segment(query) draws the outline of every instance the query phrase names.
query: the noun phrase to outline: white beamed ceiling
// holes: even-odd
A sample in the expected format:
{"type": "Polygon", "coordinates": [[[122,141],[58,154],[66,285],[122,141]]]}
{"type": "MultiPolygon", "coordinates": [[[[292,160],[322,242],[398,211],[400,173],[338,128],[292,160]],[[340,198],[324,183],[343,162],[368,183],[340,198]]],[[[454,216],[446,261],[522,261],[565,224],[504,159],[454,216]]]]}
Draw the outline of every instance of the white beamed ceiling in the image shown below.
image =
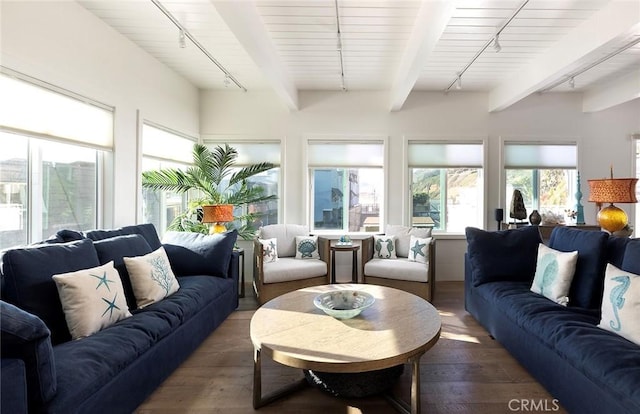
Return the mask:
{"type": "MultiPolygon", "coordinates": [[[[390,108],[399,109],[410,91],[444,91],[524,0],[337,0],[342,40],[345,86],[349,90],[389,90],[391,98],[390,108]]],[[[292,110],[296,110],[298,90],[341,90],[341,83],[335,0],[160,0],[161,4],[248,90],[275,89],[292,110]]],[[[532,93],[545,90],[632,40],[640,40],[640,0],[530,0],[500,35],[501,52],[496,53],[491,44],[462,75],[462,91],[486,91],[492,95],[489,111],[503,109],[532,93]],[[568,62],[553,57],[560,47],[567,47],[568,62]],[[594,36],[584,36],[584,45],[574,38],[581,30],[594,36]]],[[[80,4],[153,56],[202,89],[238,88],[224,83],[224,74],[194,45],[187,41],[187,48],[178,47],[178,28],[149,0],[77,0],[80,4]]],[[[575,77],[575,88],[565,81],[549,90],[555,92],[584,92],[596,97],[601,90],[613,89],[620,78],[640,76],[640,43],[575,77]]],[[[640,89],[618,100],[640,97],[640,89]]],[[[609,96],[611,104],[622,103],[609,96]]]]}

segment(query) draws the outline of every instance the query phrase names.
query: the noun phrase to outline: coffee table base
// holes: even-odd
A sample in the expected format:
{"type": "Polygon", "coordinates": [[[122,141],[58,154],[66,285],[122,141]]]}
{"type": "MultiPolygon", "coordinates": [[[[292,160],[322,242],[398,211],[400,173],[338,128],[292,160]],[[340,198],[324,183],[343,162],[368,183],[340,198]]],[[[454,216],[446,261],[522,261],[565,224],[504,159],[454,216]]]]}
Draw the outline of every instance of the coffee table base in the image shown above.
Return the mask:
{"type": "MultiPolygon", "coordinates": [[[[262,396],[261,353],[258,348],[254,353],[254,372],[253,395],[253,405],[254,409],[258,409],[279,399],[311,386],[305,378],[283,387],[265,396],[262,396]]],[[[421,410],[420,391],[420,357],[423,355],[417,355],[407,362],[411,363],[412,371],[411,394],[411,405],[389,392],[382,394],[385,399],[399,412],[405,414],[420,414],[421,410]]]]}

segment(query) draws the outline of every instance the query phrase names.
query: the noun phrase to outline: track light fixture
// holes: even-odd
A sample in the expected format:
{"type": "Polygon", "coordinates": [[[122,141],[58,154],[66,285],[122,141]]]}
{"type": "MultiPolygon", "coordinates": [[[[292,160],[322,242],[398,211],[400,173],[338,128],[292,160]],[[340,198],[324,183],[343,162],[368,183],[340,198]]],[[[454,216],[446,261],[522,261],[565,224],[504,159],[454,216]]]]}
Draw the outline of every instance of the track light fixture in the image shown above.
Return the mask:
{"type": "Polygon", "coordinates": [[[179,47],[181,48],[185,48],[186,46],[186,39],[184,29],[180,29],[179,32],[179,47]]]}
{"type": "Polygon", "coordinates": [[[571,78],[570,76],[568,83],[570,88],[573,89],[575,88],[575,81],[573,75],[571,78]]]}
{"type": "Polygon", "coordinates": [[[223,81],[223,83],[226,89],[229,85],[230,85],[231,81],[229,77],[229,75],[225,75],[225,77],[223,81]]]}
{"type": "Polygon", "coordinates": [[[339,9],[338,4],[338,0],[334,0],[336,17],[337,39],[337,50],[339,55],[340,65],[340,78],[341,88],[343,92],[347,91],[345,84],[345,78],[344,61],[343,50],[342,37],[340,25],[339,9]]]}
{"type": "Polygon", "coordinates": [[[456,83],[455,85],[455,89],[460,90],[462,89],[461,76],[461,74],[459,74],[458,73],[456,83]]]}
{"type": "Polygon", "coordinates": [[[498,53],[502,50],[502,48],[499,42],[499,33],[497,33],[494,38],[493,47],[495,52],[498,53]]]}

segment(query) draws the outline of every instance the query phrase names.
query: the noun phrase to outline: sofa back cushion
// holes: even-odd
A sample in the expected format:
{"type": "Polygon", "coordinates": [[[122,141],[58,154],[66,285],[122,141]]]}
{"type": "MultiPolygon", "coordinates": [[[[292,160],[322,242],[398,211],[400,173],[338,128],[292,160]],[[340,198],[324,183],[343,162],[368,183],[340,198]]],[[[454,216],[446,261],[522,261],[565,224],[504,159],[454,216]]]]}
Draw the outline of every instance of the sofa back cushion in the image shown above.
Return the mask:
{"type": "Polygon", "coordinates": [[[624,252],[624,257],[620,268],[625,271],[640,275],[640,239],[632,239],[627,243],[626,248],[624,252]]]}
{"type": "Polygon", "coordinates": [[[209,235],[197,233],[168,231],[163,238],[163,244],[173,271],[177,276],[202,275],[209,275],[221,277],[227,277],[233,249],[235,245],[238,234],[236,230],[209,235]]]}
{"type": "MultiPolygon", "coordinates": [[[[50,400],[55,395],[57,387],[56,374],[52,347],[50,339],[50,331],[40,318],[6,302],[0,300],[0,322],[1,350],[2,358],[17,358],[24,361],[27,386],[27,394],[30,401],[30,411],[37,412],[38,406],[50,400]]],[[[12,382],[14,378],[2,378],[2,382],[12,382]]]]}
{"type": "Polygon", "coordinates": [[[37,316],[43,320],[51,331],[53,345],[71,340],[56,285],[52,277],[55,274],[65,273],[99,266],[99,260],[92,241],[87,239],[74,242],[35,246],[11,249],[4,252],[0,260],[0,267],[2,271],[2,276],[5,280],[3,295],[4,299],[24,310],[37,316]]]}
{"type": "Polygon", "coordinates": [[[396,253],[398,257],[408,257],[410,250],[410,240],[411,236],[419,238],[426,238],[431,237],[432,229],[430,228],[421,228],[398,225],[394,225],[388,224],[385,228],[385,234],[389,236],[395,236],[395,243],[396,253]]]}
{"type": "Polygon", "coordinates": [[[101,265],[113,261],[115,269],[117,270],[123,285],[124,292],[129,310],[137,309],[136,300],[133,290],[130,277],[123,259],[124,257],[143,256],[153,251],[144,237],[139,234],[132,234],[130,235],[118,236],[104,239],[94,242],[94,246],[97,252],[99,260],[101,265]]]}
{"type": "Polygon", "coordinates": [[[296,253],[296,236],[309,236],[309,230],[306,226],[293,224],[276,224],[265,226],[259,229],[258,238],[263,239],[277,238],[278,257],[295,257],[296,253]]]}
{"type": "Polygon", "coordinates": [[[85,233],[86,237],[92,240],[96,241],[118,236],[134,234],[139,234],[145,238],[152,250],[156,250],[162,245],[154,225],[150,223],[133,225],[111,230],[92,230],[85,233]]]}
{"type": "Polygon", "coordinates": [[[607,240],[606,246],[607,250],[607,262],[610,263],[619,268],[621,268],[627,244],[631,239],[625,237],[609,236],[607,240]]]}
{"type": "Polygon", "coordinates": [[[527,226],[516,229],[500,231],[487,231],[471,227],[467,227],[465,231],[468,244],[468,256],[472,269],[472,282],[475,287],[484,283],[507,280],[532,282],[535,273],[538,247],[542,240],[537,226],[527,226]]]}
{"type": "Polygon", "coordinates": [[[569,294],[569,306],[573,306],[594,309],[601,309],[605,269],[607,261],[607,244],[608,234],[601,231],[587,231],[558,225],[552,232],[548,247],[565,252],[578,251],[578,257],[574,276],[569,294]]]}

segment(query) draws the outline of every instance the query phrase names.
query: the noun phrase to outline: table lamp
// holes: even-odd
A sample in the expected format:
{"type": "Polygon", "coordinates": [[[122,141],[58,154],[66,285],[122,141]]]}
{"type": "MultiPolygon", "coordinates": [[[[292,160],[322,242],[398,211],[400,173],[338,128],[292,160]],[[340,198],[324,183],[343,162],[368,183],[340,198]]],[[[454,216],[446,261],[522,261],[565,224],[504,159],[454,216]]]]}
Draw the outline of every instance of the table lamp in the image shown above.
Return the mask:
{"type": "Polygon", "coordinates": [[[203,210],[203,214],[202,223],[212,224],[210,232],[211,234],[224,232],[226,229],[224,223],[233,221],[233,204],[220,204],[218,205],[208,205],[202,206],[203,210]]]}
{"type": "Polygon", "coordinates": [[[611,178],[588,180],[590,190],[589,201],[594,202],[599,206],[603,203],[609,203],[609,205],[599,210],[597,217],[600,227],[605,230],[611,233],[621,230],[628,224],[628,218],[625,211],[613,205],[613,203],[637,203],[635,188],[638,178],[613,178],[613,171],[611,168],[611,178]]]}

